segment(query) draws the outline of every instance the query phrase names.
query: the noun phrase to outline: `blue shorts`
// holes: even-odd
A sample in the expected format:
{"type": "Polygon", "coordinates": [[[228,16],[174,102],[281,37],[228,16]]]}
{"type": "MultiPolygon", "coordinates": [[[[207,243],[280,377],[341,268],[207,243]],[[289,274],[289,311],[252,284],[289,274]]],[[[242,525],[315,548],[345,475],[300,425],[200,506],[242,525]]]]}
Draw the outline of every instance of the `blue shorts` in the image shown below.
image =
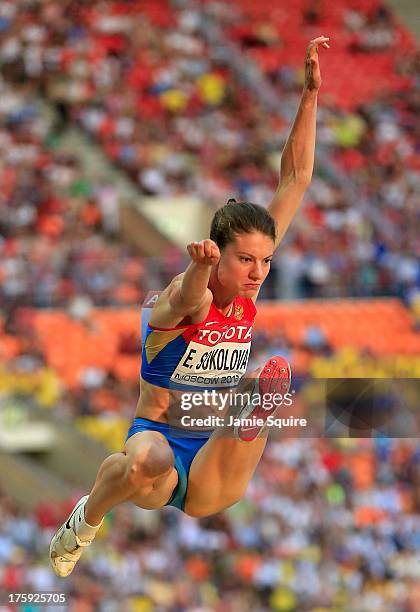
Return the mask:
{"type": "Polygon", "coordinates": [[[187,490],[189,470],[192,462],[196,454],[208,440],[213,432],[212,430],[200,431],[187,431],[184,429],[147,419],[141,418],[135,418],[128,432],[126,440],[135,434],[142,431],[157,431],[163,434],[167,440],[174,454],[175,460],[175,468],[178,473],[178,483],[173,492],[172,496],[165,505],[170,505],[178,508],[184,511],[185,499],[187,490]]]}

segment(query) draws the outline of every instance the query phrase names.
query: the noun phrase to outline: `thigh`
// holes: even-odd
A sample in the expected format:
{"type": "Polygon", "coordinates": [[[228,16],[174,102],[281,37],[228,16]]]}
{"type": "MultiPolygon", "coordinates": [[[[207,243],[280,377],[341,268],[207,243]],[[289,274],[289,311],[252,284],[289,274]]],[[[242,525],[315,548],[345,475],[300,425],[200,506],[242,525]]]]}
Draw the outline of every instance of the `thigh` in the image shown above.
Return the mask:
{"type": "Polygon", "coordinates": [[[232,505],[241,499],[256,468],[266,445],[267,437],[260,437],[251,442],[243,442],[227,435],[226,433],[215,432],[197,454],[191,465],[188,481],[188,486],[184,511],[192,516],[206,516],[217,512],[232,505]]]}
{"type": "Polygon", "coordinates": [[[174,457],[173,452],[165,436],[160,432],[148,430],[139,432],[130,437],[125,444],[124,453],[127,457],[127,469],[129,470],[136,465],[140,475],[140,483],[135,493],[127,499],[143,509],[154,509],[164,506],[170,498],[178,482],[178,474],[174,466],[174,457]]]}
{"type": "MultiPolygon", "coordinates": [[[[242,497],[263,453],[267,439],[267,431],[252,441],[243,442],[235,437],[232,427],[223,427],[215,430],[209,440],[197,454],[192,463],[189,475],[185,511],[194,516],[203,516],[217,512],[237,502],[242,497]]],[[[249,375],[238,387],[237,392],[244,393],[251,393],[254,383],[253,379],[261,372],[260,367],[249,375]]],[[[225,418],[230,414],[236,415],[238,408],[232,406],[225,418]]]]}

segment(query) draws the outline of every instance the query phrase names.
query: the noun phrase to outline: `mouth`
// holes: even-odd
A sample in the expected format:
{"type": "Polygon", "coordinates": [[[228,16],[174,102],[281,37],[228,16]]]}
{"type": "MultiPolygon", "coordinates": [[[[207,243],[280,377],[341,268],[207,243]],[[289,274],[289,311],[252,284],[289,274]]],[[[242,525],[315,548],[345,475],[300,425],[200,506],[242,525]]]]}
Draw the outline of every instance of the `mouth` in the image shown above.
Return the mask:
{"type": "Polygon", "coordinates": [[[256,289],[260,287],[260,284],[252,283],[247,283],[249,284],[245,284],[245,288],[246,287],[249,289],[256,289]]]}

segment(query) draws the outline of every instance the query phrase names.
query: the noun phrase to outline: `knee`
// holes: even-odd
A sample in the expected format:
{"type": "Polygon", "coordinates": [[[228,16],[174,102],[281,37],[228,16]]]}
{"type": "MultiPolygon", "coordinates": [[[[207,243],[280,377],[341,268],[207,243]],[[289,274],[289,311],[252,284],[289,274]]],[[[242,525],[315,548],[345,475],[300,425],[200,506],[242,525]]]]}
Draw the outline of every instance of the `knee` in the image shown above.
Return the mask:
{"type": "Polygon", "coordinates": [[[196,518],[205,518],[211,516],[211,515],[216,513],[216,511],[209,510],[209,509],[198,507],[191,507],[193,508],[184,509],[185,514],[186,514],[191,517],[196,518]]]}
{"type": "Polygon", "coordinates": [[[99,477],[106,475],[107,478],[113,478],[119,480],[124,477],[126,470],[127,465],[126,458],[124,453],[116,453],[107,457],[103,462],[100,467],[98,474],[99,477]]]}
{"type": "Polygon", "coordinates": [[[143,484],[145,480],[154,480],[164,475],[172,469],[174,465],[174,456],[172,451],[168,444],[165,442],[159,440],[142,445],[133,456],[128,466],[128,470],[127,477],[130,484],[137,487],[143,484]]]}

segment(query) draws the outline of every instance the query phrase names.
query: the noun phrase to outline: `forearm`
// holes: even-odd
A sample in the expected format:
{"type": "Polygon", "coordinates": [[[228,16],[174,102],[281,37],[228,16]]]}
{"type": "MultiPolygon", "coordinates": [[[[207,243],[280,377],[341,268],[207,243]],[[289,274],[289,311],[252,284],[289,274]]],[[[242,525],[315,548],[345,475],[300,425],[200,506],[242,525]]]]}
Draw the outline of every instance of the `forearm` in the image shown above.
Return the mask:
{"type": "Polygon", "coordinates": [[[292,182],[306,186],[310,183],[314,165],[315,144],[316,136],[317,90],[310,90],[305,88],[300,102],[296,117],[282,155],[280,171],[280,185],[292,182]]]}
{"type": "Polygon", "coordinates": [[[174,307],[182,307],[182,309],[191,309],[201,304],[205,296],[210,276],[212,265],[201,264],[193,261],[191,262],[183,276],[181,286],[176,297],[177,304],[173,304],[174,307]]]}

